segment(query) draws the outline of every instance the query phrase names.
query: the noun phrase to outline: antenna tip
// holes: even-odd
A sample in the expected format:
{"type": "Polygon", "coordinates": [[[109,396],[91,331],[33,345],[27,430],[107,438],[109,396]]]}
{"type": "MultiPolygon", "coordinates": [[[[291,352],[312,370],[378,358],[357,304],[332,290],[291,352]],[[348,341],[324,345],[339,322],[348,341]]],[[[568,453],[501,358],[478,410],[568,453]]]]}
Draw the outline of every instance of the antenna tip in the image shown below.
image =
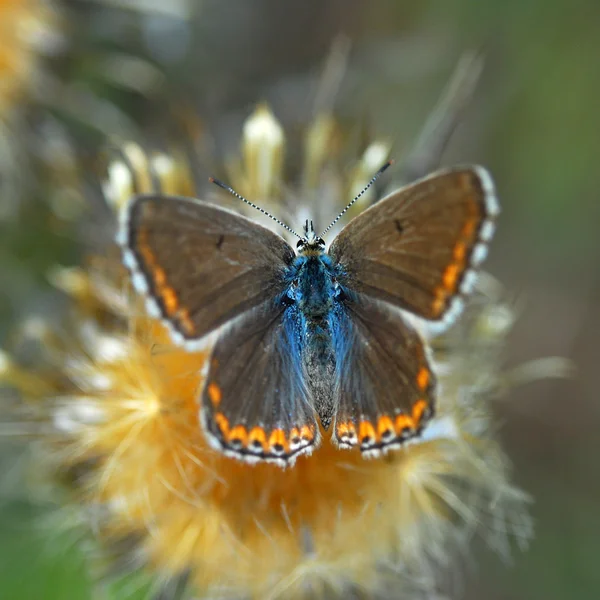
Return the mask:
{"type": "Polygon", "coordinates": [[[208,178],[209,182],[214,184],[226,190],[235,195],[237,194],[227,185],[220,180],[212,176],[208,178]]]}
{"type": "Polygon", "coordinates": [[[384,163],[382,167],[378,170],[374,177],[375,177],[375,179],[380,175],[387,169],[392,165],[393,165],[395,161],[393,159],[389,159],[388,161],[384,163]]]}

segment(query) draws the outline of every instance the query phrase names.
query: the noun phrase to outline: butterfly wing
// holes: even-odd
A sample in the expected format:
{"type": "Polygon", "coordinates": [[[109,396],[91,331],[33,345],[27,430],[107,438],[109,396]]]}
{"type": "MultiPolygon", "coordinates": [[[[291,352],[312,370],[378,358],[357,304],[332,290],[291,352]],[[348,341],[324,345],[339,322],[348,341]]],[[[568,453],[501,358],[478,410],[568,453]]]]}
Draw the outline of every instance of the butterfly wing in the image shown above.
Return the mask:
{"type": "Polygon", "coordinates": [[[340,266],[343,273],[339,283],[353,290],[393,304],[427,320],[439,322],[442,329],[458,315],[463,305],[462,297],[473,287],[476,269],[487,255],[487,245],[494,233],[494,220],[499,212],[492,181],[487,171],[480,167],[466,167],[441,171],[391,194],[353,219],[333,242],[329,254],[340,266]]]}
{"type": "Polygon", "coordinates": [[[148,195],[135,197],[122,214],[121,227],[118,238],[123,248],[124,262],[133,274],[132,280],[137,290],[146,294],[150,311],[168,321],[176,340],[190,345],[239,314],[282,292],[285,286],[283,278],[286,269],[294,257],[294,252],[284,240],[269,230],[235,213],[205,202],[177,197],[148,195]]]}
{"type": "Polygon", "coordinates": [[[356,293],[338,309],[334,340],[337,361],[335,392],[337,407],[333,436],[339,446],[349,448],[358,446],[365,456],[375,456],[388,449],[396,447],[419,434],[427,421],[433,415],[436,382],[422,340],[417,332],[400,314],[384,304],[356,293]]]}
{"type": "Polygon", "coordinates": [[[285,466],[293,463],[298,455],[311,452],[319,443],[319,433],[314,408],[310,405],[301,359],[301,339],[299,335],[297,308],[269,301],[241,315],[220,337],[214,348],[202,397],[202,417],[205,430],[214,446],[229,455],[249,461],[265,460],[285,466]]]}

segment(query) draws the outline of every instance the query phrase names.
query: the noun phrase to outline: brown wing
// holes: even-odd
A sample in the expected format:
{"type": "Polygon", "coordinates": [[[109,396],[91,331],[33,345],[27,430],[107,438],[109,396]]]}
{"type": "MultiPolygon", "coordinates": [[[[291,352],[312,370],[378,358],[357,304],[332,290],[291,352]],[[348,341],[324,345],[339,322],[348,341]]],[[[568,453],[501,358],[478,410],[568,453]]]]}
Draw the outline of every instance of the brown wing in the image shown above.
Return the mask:
{"type": "Polygon", "coordinates": [[[488,243],[494,233],[494,220],[499,211],[492,180],[485,169],[474,166],[441,171],[391,194],[353,219],[335,239],[329,251],[332,258],[339,263],[344,274],[340,283],[356,291],[390,303],[431,321],[450,322],[463,307],[461,297],[470,292],[473,285],[476,269],[486,256],[488,243]]]}
{"type": "Polygon", "coordinates": [[[285,466],[293,464],[300,454],[310,453],[319,443],[320,437],[315,410],[312,406],[301,359],[302,340],[298,333],[296,308],[286,306],[279,302],[268,301],[238,318],[219,338],[214,348],[202,397],[202,419],[206,433],[213,446],[233,457],[252,462],[263,460],[285,466]]]}
{"type": "Polygon", "coordinates": [[[184,198],[148,195],[133,198],[123,213],[119,241],[123,248],[124,262],[131,272],[135,288],[147,295],[149,308],[163,318],[170,324],[176,340],[182,342],[197,340],[243,312],[280,293],[284,288],[283,277],[286,269],[294,257],[294,252],[284,240],[269,230],[237,214],[208,203],[184,198]]]}
{"type": "Polygon", "coordinates": [[[436,380],[426,355],[424,343],[413,327],[394,309],[359,294],[355,294],[345,300],[339,314],[334,333],[337,366],[335,392],[337,406],[334,427],[334,440],[342,447],[358,446],[365,455],[372,456],[401,445],[408,440],[420,434],[427,421],[434,413],[436,380]]]}

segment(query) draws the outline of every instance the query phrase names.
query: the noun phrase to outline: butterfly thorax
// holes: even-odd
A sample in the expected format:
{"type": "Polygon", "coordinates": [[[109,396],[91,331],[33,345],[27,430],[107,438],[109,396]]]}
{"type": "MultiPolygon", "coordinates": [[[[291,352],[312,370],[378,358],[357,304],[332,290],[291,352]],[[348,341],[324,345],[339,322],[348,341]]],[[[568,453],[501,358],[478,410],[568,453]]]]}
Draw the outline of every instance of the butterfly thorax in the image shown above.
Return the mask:
{"type": "Polygon", "coordinates": [[[325,318],[331,309],[337,289],[337,285],[328,256],[321,251],[306,255],[301,255],[295,260],[296,274],[292,284],[294,288],[294,298],[299,309],[306,318],[319,320],[325,318]]]}

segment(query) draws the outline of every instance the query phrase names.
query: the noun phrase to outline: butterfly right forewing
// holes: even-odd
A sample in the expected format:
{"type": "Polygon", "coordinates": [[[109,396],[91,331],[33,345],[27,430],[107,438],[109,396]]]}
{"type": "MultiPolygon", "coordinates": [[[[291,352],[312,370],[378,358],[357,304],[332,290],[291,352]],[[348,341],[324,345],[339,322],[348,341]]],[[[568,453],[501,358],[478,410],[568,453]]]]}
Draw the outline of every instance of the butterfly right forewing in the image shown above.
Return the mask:
{"type": "Polygon", "coordinates": [[[494,221],[499,211],[491,178],[485,169],[478,167],[460,167],[442,171],[414,183],[391,194],[353,219],[334,240],[329,252],[331,256],[339,265],[341,273],[340,283],[353,290],[392,304],[424,319],[446,326],[456,317],[462,307],[462,297],[471,291],[477,269],[487,254],[487,246],[494,232],[494,221]]]}

